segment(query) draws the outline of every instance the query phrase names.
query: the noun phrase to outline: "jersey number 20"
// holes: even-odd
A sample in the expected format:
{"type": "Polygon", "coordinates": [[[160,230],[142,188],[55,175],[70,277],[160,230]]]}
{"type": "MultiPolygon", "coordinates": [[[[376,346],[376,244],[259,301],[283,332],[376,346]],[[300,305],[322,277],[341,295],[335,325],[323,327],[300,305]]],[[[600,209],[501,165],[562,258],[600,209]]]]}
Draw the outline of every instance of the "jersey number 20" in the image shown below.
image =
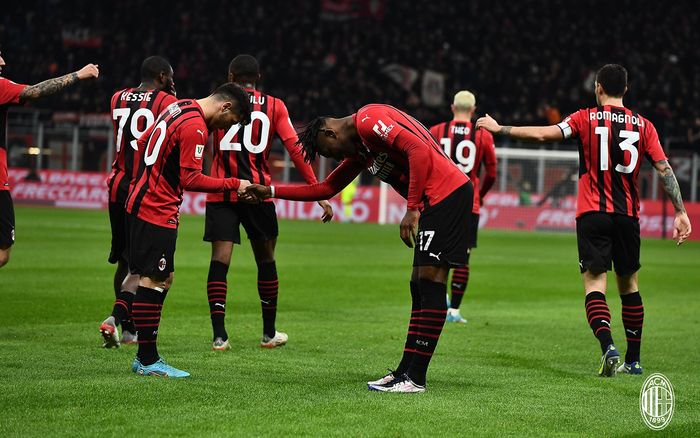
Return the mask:
{"type": "MultiPolygon", "coordinates": [[[[250,153],[257,154],[263,152],[267,146],[270,132],[270,120],[266,113],[259,111],[253,111],[251,114],[251,122],[243,128],[243,133],[242,137],[243,145],[250,153]],[[254,144],[252,139],[253,127],[257,120],[260,122],[260,138],[258,143],[254,144]]],[[[242,146],[240,142],[231,142],[241,129],[241,124],[235,124],[229,129],[220,141],[219,149],[222,151],[242,151],[242,146]]]]}

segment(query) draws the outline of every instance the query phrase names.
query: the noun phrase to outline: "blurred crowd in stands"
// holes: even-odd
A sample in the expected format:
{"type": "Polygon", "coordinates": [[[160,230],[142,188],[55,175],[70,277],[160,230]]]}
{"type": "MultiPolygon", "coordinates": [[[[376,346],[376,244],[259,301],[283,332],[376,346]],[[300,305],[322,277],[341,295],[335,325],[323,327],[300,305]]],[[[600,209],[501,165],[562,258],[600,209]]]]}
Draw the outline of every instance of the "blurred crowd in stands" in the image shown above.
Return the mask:
{"type": "Polygon", "coordinates": [[[531,0],[526,2],[476,1],[324,0],[155,1],[98,2],[83,0],[47,1],[6,3],[0,18],[0,49],[7,63],[2,75],[18,82],[31,83],[75,69],[90,61],[101,64],[100,80],[36,104],[44,107],[107,113],[111,94],[121,87],[139,85],[139,64],[147,55],[162,54],[173,64],[179,97],[201,97],[226,79],[228,61],[238,53],[251,53],[259,58],[263,73],[261,88],[286,101],[293,121],[304,122],[317,115],[347,115],[369,102],[385,102],[407,110],[428,125],[449,117],[449,104],[455,91],[468,88],[477,94],[478,114],[487,112],[506,124],[556,123],[561,117],[581,107],[594,106],[593,79],[595,70],[607,62],[619,62],[629,69],[630,88],[625,103],[653,121],[663,137],[683,137],[700,146],[700,13],[693,1],[676,2],[531,0]]]}

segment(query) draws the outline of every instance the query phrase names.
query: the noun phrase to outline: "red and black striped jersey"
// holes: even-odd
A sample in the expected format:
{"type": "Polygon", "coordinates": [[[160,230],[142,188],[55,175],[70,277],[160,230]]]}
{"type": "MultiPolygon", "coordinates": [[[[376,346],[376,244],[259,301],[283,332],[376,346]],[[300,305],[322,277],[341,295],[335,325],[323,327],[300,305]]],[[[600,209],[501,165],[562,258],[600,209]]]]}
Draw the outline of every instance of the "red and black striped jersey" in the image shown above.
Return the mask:
{"type": "MultiPolygon", "coordinates": [[[[307,183],[312,184],[317,182],[311,166],[304,161],[300,146],[296,144],[298,139],[296,132],[291,122],[286,106],[282,100],[253,89],[245,89],[249,93],[252,108],[251,121],[247,126],[234,125],[228,131],[216,130],[213,134],[213,159],[210,175],[217,178],[234,177],[247,180],[255,184],[270,185],[271,179],[268,159],[272,142],[275,135],[279,136],[298,170],[307,183]]],[[[237,191],[228,191],[223,193],[211,193],[207,195],[207,202],[237,202],[237,191]]]]}
{"type": "Polygon", "coordinates": [[[180,100],[167,107],[158,117],[155,122],[138,140],[137,168],[135,177],[132,181],[126,203],[127,212],[143,220],[162,227],[177,228],[179,220],[179,210],[184,190],[211,192],[237,189],[240,180],[234,178],[224,179],[211,178],[202,174],[202,162],[208,131],[202,109],[195,100],[180,100]]]}
{"type": "Polygon", "coordinates": [[[474,130],[471,121],[458,121],[454,120],[438,124],[430,128],[430,132],[440,143],[443,147],[446,155],[451,158],[458,168],[468,176],[474,185],[474,199],[472,212],[476,214],[480,213],[481,197],[479,187],[479,174],[483,163],[486,172],[487,180],[490,184],[485,185],[482,195],[486,193],[496,179],[496,157],[494,139],[491,133],[484,129],[474,130]]]}
{"type": "Polygon", "coordinates": [[[134,164],[137,154],[137,140],[154,122],[156,118],[167,106],[177,101],[176,97],[163,91],[149,90],[143,90],[136,88],[127,88],[116,92],[112,97],[110,106],[114,131],[115,156],[107,182],[109,193],[109,201],[122,204],[126,201],[130,182],[134,175],[134,164]]]}
{"type": "Polygon", "coordinates": [[[0,190],[10,190],[8,173],[6,141],[7,143],[7,113],[10,106],[19,104],[19,98],[20,94],[28,85],[18,84],[8,79],[0,77],[0,190]]]}
{"type": "Polygon", "coordinates": [[[363,107],[352,115],[360,142],[356,154],[343,160],[337,168],[322,183],[306,186],[275,186],[275,197],[297,200],[313,200],[328,199],[348,185],[362,170],[366,169],[381,180],[389,184],[401,195],[408,200],[408,209],[423,209],[431,205],[436,205],[455,190],[470,181],[467,175],[461,172],[444,153],[442,149],[426,127],[409,115],[389,105],[379,104],[371,104],[363,107]]]}
{"type": "Polygon", "coordinates": [[[593,108],[579,110],[566,118],[558,125],[562,131],[564,138],[579,137],[579,178],[577,208],[577,217],[585,213],[594,211],[621,214],[637,218],[639,214],[639,195],[637,179],[641,164],[640,157],[645,156],[652,164],[667,159],[663,150],[656,130],[651,122],[635,112],[623,107],[606,105],[593,108]]]}

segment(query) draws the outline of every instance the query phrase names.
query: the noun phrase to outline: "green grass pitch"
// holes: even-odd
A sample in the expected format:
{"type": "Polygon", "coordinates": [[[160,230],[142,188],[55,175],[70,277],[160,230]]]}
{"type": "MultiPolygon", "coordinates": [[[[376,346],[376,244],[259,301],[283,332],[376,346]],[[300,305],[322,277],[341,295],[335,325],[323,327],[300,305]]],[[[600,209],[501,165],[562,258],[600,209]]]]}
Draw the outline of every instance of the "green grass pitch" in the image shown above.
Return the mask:
{"type": "MultiPolygon", "coordinates": [[[[159,337],[160,353],[172,364],[192,372],[192,378],[177,381],[138,377],[129,371],[135,347],[103,351],[97,325],[111,310],[113,266],[107,264],[109,228],[106,212],[17,207],[17,241],[11,263],[0,271],[0,436],[409,436],[552,436],[557,435],[618,436],[651,434],[639,415],[639,393],[644,379],[625,375],[603,380],[595,375],[600,351],[585,320],[574,235],[482,231],[472,258],[472,276],[462,309],[468,325],[447,324],[428,375],[428,391],[424,394],[381,394],[367,391],[364,381],[376,378],[399,361],[410,307],[408,285],[412,252],[401,243],[397,226],[282,221],[277,256],[281,287],[277,328],[290,334],[288,346],[272,351],[259,349],[261,323],[254,262],[247,242],[235,249],[229,276],[228,328],[234,349],[225,353],[213,353],[205,287],[210,248],[202,241],[203,217],[184,216],[179,234],[175,281],[165,306],[159,337]]],[[[700,245],[694,241],[678,248],[670,241],[644,240],[642,250],[641,293],[647,306],[642,357],[646,372],[662,372],[675,388],[676,412],[670,426],[659,435],[700,436],[700,290],[700,245]]],[[[619,347],[625,348],[616,289],[613,284],[608,295],[613,318],[613,334],[619,347]]]]}

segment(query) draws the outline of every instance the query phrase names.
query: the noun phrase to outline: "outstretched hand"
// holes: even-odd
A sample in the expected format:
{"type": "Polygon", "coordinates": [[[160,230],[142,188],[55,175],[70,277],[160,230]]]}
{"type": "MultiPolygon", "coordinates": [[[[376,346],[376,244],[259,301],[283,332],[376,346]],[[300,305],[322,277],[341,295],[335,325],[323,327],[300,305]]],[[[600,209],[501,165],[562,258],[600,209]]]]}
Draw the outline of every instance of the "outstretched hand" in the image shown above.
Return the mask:
{"type": "Polygon", "coordinates": [[[476,123],[476,129],[482,128],[492,133],[497,133],[501,128],[501,127],[496,120],[492,118],[488,113],[486,115],[478,119],[476,123]]]}
{"type": "Polygon", "coordinates": [[[329,202],[324,200],[325,201],[318,201],[318,203],[323,209],[323,213],[321,218],[324,223],[328,222],[333,219],[334,213],[333,208],[329,202]]]}
{"type": "Polygon", "coordinates": [[[99,75],[99,66],[95,64],[88,64],[76,72],[79,80],[82,80],[92,78],[97,78],[99,75]]]}

